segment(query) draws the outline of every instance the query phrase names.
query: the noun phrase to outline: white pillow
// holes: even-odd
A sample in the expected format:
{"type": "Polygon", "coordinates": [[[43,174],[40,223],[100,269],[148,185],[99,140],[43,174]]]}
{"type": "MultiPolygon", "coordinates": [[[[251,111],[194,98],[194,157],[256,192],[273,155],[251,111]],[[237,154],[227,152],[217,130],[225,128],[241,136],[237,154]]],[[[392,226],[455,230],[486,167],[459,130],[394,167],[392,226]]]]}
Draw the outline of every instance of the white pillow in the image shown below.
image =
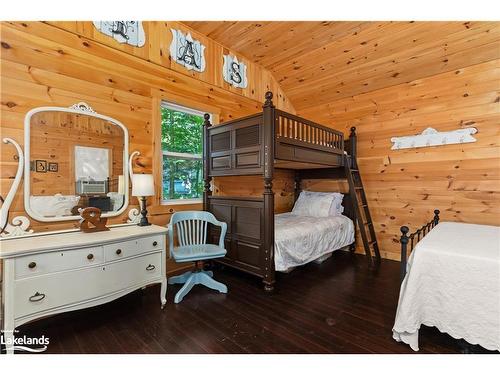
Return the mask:
{"type": "Polygon", "coordinates": [[[344,195],[340,193],[332,193],[334,196],[330,209],[329,213],[330,215],[328,216],[338,216],[342,214],[344,210],[344,208],[342,204],[344,195]]]}
{"type": "MultiPolygon", "coordinates": [[[[344,195],[340,193],[336,192],[320,192],[306,191],[302,191],[299,196],[305,196],[307,200],[312,197],[329,197],[332,199],[328,215],[325,216],[338,216],[342,214],[344,210],[344,208],[342,205],[344,195]]],[[[300,202],[299,210],[302,210],[302,204],[308,205],[307,201],[306,203],[300,202]]],[[[318,215],[302,215],[305,216],[316,216],[318,215]]],[[[320,217],[325,217],[324,216],[318,216],[320,217]]]]}
{"type": "Polygon", "coordinates": [[[302,191],[299,196],[292,210],[293,214],[301,216],[324,217],[330,216],[329,212],[333,201],[333,195],[327,195],[307,194],[310,193],[306,191],[302,191]]]}

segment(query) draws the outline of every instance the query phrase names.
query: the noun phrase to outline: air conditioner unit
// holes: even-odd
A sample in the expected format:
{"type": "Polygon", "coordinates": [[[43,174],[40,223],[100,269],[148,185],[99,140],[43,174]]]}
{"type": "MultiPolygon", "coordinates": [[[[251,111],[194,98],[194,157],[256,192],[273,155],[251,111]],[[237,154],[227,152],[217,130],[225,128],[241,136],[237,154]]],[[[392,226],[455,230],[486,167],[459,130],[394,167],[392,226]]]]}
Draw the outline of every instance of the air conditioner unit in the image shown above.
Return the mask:
{"type": "Polygon", "coordinates": [[[76,182],[76,194],[106,194],[108,191],[108,181],[106,180],[99,181],[91,180],[80,180],[76,182]]]}

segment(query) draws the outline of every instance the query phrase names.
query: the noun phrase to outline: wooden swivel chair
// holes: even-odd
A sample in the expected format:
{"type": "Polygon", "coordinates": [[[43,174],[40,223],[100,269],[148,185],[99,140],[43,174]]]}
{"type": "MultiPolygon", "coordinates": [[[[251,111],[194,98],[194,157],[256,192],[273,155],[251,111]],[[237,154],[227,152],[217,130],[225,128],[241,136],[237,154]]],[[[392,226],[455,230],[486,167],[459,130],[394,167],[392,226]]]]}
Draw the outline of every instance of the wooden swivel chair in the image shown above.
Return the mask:
{"type": "Polygon", "coordinates": [[[227,293],[227,286],[214,280],[212,272],[203,270],[203,261],[206,260],[224,257],[227,253],[224,247],[224,241],[227,229],[227,224],[223,222],[218,221],[213,214],[203,211],[184,211],[182,212],[174,213],[171,218],[169,229],[170,256],[178,263],[185,262],[195,262],[196,266],[194,271],[190,271],[178,276],[168,278],[168,284],[184,284],[175,296],[174,302],[179,303],[186,295],[191,290],[194,285],[201,284],[223,293],[227,293]],[[206,243],[209,223],[220,227],[221,231],[218,245],[210,244],[206,243]],[[174,229],[176,230],[179,246],[174,247],[174,229]]]}

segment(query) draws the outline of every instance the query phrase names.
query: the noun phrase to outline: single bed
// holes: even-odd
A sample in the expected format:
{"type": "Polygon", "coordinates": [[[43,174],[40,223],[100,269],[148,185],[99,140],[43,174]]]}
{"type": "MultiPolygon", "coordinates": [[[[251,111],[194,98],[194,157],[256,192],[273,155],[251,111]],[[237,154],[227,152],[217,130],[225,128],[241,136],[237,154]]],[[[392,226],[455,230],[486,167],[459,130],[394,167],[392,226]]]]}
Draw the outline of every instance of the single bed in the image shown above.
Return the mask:
{"type": "Polygon", "coordinates": [[[336,250],[344,248],[354,242],[354,225],[351,219],[343,215],[327,217],[313,217],[296,215],[292,213],[275,214],[275,271],[288,272],[295,267],[306,264],[312,261],[320,259],[336,250]]]}
{"type": "MultiPolygon", "coordinates": [[[[393,332],[394,339],[409,344],[413,350],[418,351],[418,333],[421,325],[433,326],[457,339],[465,339],[469,344],[479,345],[490,350],[500,350],[500,227],[493,226],[459,223],[443,222],[435,225],[416,245],[408,260],[407,271],[402,283],[393,332]]],[[[408,230],[405,226],[401,243],[405,246],[413,235],[405,237],[408,230]]]]}

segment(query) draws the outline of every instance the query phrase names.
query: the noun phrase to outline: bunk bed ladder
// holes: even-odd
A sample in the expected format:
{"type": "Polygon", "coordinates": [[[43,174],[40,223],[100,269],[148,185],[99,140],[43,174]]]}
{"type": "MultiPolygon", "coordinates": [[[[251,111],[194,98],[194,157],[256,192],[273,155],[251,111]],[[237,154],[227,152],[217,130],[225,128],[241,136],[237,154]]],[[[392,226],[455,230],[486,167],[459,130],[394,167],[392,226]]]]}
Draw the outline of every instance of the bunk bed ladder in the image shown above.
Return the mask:
{"type": "Polygon", "coordinates": [[[345,171],[349,185],[349,190],[356,214],[357,221],[364,247],[366,255],[370,264],[374,265],[374,260],[372,256],[372,249],[377,263],[380,262],[380,254],[372,219],[369,210],[365,192],[355,158],[353,158],[349,155],[345,155],[345,171]]]}

